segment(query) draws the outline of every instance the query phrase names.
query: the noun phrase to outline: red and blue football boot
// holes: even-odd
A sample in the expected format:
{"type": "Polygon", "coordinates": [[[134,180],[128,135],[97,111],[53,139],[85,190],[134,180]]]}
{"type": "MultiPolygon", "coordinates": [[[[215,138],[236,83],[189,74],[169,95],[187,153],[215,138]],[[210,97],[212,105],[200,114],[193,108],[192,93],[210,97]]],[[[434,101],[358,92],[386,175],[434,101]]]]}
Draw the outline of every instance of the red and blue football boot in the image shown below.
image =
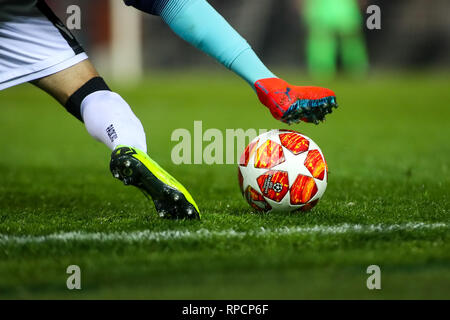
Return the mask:
{"type": "Polygon", "coordinates": [[[256,81],[254,85],[260,101],[267,107],[275,118],[288,124],[297,123],[301,121],[318,124],[319,122],[324,120],[327,114],[332,113],[332,109],[337,107],[336,97],[334,92],[329,89],[319,87],[303,86],[292,86],[282,79],[276,78],[268,78],[256,81]]]}

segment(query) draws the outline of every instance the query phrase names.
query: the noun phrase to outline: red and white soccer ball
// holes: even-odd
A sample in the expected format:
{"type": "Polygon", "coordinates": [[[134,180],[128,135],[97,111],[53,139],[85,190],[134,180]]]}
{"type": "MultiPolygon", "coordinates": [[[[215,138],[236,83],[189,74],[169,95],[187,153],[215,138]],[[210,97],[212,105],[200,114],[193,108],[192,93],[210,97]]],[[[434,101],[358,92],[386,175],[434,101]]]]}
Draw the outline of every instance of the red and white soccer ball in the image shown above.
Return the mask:
{"type": "Polygon", "coordinates": [[[272,130],[257,137],[248,145],[241,156],[238,171],[239,183],[243,196],[253,208],[259,211],[280,211],[284,212],[301,211],[307,211],[316,205],[326,190],[328,177],[328,171],[326,162],[322,152],[316,143],[306,136],[292,130],[272,130]]]}

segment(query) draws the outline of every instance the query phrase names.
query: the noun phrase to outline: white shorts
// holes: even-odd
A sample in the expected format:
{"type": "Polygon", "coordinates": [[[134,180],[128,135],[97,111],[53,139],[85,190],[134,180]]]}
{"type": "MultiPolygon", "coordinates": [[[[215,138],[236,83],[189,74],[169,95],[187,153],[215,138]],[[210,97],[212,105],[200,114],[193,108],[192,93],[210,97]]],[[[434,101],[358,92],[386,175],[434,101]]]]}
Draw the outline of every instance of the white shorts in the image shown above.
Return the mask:
{"type": "Polygon", "coordinates": [[[0,0],[0,90],[22,83],[30,81],[50,75],[70,67],[88,58],[83,49],[71,33],[42,0],[0,0]]]}

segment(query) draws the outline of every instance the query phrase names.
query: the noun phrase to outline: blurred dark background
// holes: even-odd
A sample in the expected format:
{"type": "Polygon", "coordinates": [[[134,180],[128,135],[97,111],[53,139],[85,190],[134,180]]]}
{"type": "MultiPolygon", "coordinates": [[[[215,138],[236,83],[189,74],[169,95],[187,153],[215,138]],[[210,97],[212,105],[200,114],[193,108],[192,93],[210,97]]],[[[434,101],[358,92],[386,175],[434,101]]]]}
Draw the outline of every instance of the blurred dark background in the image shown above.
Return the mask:
{"type": "MultiPolygon", "coordinates": [[[[63,22],[69,16],[66,12],[67,5],[76,4],[81,8],[81,29],[73,31],[96,64],[102,71],[120,68],[131,73],[137,73],[156,68],[209,67],[214,65],[213,61],[197,51],[172,34],[170,30],[158,17],[142,14],[133,8],[125,6],[121,0],[52,0],[48,3],[53,7],[63,22]],[[138,54],[129,59],[123,58],[137,50],[138,54]],[[121,50],[121,55],[114,58],[114,54],[121,50]],[[134,36],[135,42],[128,43],[134,36]],[[128,21],[137,20],[134,24],[128,21]],[[134,69],[127,66],[134,65],[134,69]]],[[[371,1],[359,1],[361,16],[361,32],[367,47],[367,54],[371,70],[383,69],[448,69],[450,65],[450,0],[399,0],[371,1]],[[381,30],[367,30],[365,21],[369,16],[365,10],[370,5],[378,5],[381,9],[381,30]]],[[[307,61],[305,49],[308,27],[301,13],[302,5],[299,0],[210,0],[209,2],[244,36],[267,64],[272,66],[305,67],[307,61]]]]}

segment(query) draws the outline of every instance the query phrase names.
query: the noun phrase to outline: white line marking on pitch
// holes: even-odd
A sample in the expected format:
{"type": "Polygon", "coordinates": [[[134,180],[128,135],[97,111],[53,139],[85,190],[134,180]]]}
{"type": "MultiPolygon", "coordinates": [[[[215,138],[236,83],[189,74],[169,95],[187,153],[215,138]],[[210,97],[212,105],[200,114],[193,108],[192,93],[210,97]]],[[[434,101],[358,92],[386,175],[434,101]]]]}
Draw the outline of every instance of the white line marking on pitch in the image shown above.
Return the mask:
{"type": "Polygon", "coordinates": [[[262,228],[248,231],[237,231],[230,229],[219,231],[200,229],[196,231],[180,230],[153,231],[149,230],[140,231],[107,233],[101,232],[75,232],[57,233],[39,236],[17,236],[0,234],[0,244],[24,244],[54,242],[81,242],[85,241],[106,242],[144,242],[153,241],[155,242],[173,240],[198,240],[216,238],[234,238],[257,237],[277,237],[291,235],[305,235],[318,234],[327,235],[340,234],[359,233],[363,234],[388,233],[400,231],[411,231],[450,228],[450,225],[445,223],[420,223],[390,224],[392,225],[378,224],[365,225],[359,224],[344,224],[333,226],[325,226],[321,225],[311,226],[284,227],[271,229],[262,228]]]}

